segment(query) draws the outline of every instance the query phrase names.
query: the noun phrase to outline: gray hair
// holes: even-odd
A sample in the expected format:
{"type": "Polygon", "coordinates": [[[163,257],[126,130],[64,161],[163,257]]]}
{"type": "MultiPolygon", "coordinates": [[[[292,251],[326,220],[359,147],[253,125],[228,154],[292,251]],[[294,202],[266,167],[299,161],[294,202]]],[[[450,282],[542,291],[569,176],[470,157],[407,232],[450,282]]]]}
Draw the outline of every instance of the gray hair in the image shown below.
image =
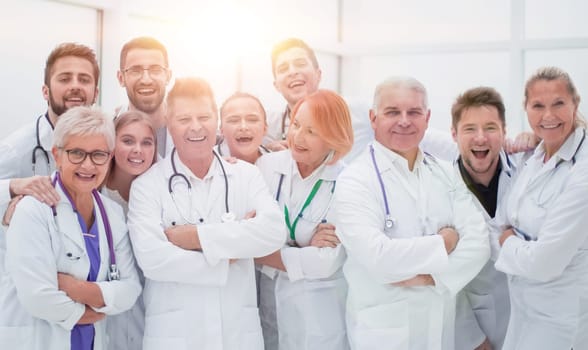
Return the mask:
{"type": "Polygon", "coordinates": [[[94,107],[78,106],[70,109],[60,116],[54,130],[53,146],[59,148],[65,145],[69,137],[76,136],[103,135],[106,140],[109,152],[113,151],[115,143],[115,131],[112,117],[106,114],[99,109],[94,107]]]}
{"type": "Polygon", "coordinates": [[[428,97],[426,89],[422,83],[416,79],[412,77],[404,76],[393,76],[381,82],[376,86],[374,94],[373,105],[372,107],[374,111],[377,110],[379,104],[382,91],[389,88],[396,88],[400,87],[409,89],[417,92],[423,94],[423,101],[425,105],[424,107],[428,109],[428,97]]]}

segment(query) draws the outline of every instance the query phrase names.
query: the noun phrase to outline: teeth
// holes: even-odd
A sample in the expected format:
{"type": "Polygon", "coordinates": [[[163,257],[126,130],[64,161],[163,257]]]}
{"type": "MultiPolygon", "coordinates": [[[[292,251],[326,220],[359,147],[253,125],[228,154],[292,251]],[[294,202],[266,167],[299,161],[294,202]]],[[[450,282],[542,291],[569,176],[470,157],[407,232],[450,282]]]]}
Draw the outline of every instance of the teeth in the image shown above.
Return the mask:
{"type": "Polygon", "coordinates": [[[291,82],[288,86],[290,88],[296,87],[304,85],[304,82],[302,81],[293,81],[295,82],[291,82]]]}
{"type": "Polygon", "coordinates": [[[188,138],[188,141],[191,141],[196,142],[205,140],[207,138],[204,136],[200,137],[192,137],[188,138]]]}
{"type": "Polygon", "coordinates": [[[93,177],[95,175],[85,174],[77,173],[78,176],[84,178],[88,178],[88,179],[93,177]]]}
{"type": "Polygon", "coordinates": [[[542,125],[542,128],[547,129],[553,129],[559,127],[560,124],[556,124],[554,125],[542,125]]]}
{"type": "Polygon", "coordinates": [[[144,160],[140,159],[129,159],[129,162],[133,163],[140,164],[144,163],[144,160]]]}
{"type": "Polygon", "coordinates": [[[140,94],[151,94],[155,92],[155,90],[153,89],[140,89],[136,91],[140,94]]]}

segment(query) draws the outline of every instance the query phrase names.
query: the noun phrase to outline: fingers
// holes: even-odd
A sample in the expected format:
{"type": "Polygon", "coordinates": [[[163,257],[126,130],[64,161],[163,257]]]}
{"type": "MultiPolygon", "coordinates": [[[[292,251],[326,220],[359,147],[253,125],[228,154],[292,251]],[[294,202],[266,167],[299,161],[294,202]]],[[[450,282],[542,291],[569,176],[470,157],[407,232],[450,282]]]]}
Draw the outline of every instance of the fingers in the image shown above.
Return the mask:
{"type": "Polygon", "coordinates": [[[223,159],[229,163],[229,164],[233,164],[237,163],[238,159],[236,157],[228,156],[223,156],[223,159]]]}
{"type": "Polygon", "coordinates": [[[16,206],[24,196],[23,195],[19,195],[11,199],[3,217],[2,221],[2,225],[7,226],[8,226],[10,222],[16,208],[16,206]]]}
{"type": "Polygon", "coordinates": [[[257,211],[253,210],[249,212],[244,216],[244,220],[250,219],[255,217],[256,216],[256,212],[257,211]]]}
{"type": "Polygon", "coordinates": [[[38,200],[50,206],[56,205],[60,198],[52,184],[49,176],[34,176],[28,178],[14,179],[10,181],[10,190],[13,195],[30,195],[34,197],[38,200]]]}
{"type": "Polygon", "coordinates": [[[311,246],[320,247],[318,248],[327,247],[334,248],[341,243],[335,231],[335,226],[329,223],[322,223],[317,226],[316,231],[313,236],[310,243],[311,246]]]}

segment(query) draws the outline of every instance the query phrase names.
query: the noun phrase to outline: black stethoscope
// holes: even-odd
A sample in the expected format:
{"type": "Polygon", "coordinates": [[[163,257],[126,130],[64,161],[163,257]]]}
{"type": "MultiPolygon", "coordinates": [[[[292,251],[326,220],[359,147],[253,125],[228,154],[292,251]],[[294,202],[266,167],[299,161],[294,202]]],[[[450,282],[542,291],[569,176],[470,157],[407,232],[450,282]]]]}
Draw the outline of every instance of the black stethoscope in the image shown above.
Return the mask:
{"type": "MultiPolygon", "coordinates": [[[[177,210],[180,215],[184,220],[190,224],[195,225],[196,223],[189,220],[183,215],[176,202],[175,198],[175,194],[173,190],[173,186],[174,180],[177,177],[186,183],[190,199],[190,204],[189,213],[192,214],[192,208],[191,191],[192,187],[190,182],[187,176],[177,171],[177,169],[174,158],[176,151],[175,146],[172,150],[170,159],[173,172],[168,181],[168,191],[177,210]]],[[[225,213],[222,214],[221,219],[222,222],[230,222],[235,221],[235,214],[229,211],[228,197],[229,193],[229,188],[227,174],[219,155],[213,151],[213,155],[215,156],[219,163],[224,176],[225,190],[225,213]]]]}
{"type": "MultiPolygon", "coordinates": [[[[265,146],[260,144],[259,147],[260,154],[271,153],[271,150],[270,150],[266,147],[265,146]]],[[[221,146],[223,142],[222,138],[221,140],[216,146],[216,148],[218,155],[223,156],[224,156],[222,150],[221,146]]]]}
{"type": "MultiPolygon", "coordinates": [[[[108,219],[104,205],[97,190],[93,188],[92,194],[98,206],[102,219],[105,230],[108,245],[110,262],[109,266],[108,281],[120,280],[120,272],[117,266],[115,257],[111,226],[108,219]]],[[[58,182],[59,184],[68,199],[73,207],[73,202],[62,183],[58,171],[52,181],[52,185],[55,187],[58,182]]],[[[61,231],[57,218],[57,211],[55,206],[51,207],[54,220],[58,231],[61,231]]],[[[66,255],[71,258],[74,255],[70,252],[66,255]]]]}
{"type": "Polygon", "coordinates": [[[50,160],[48,152],[42,147],[40,140],[40,122],[43,117],[45,117],[53,129],[53,126],[48,116],[48,112],[43,115],[39,116],[36,121],[36,145],[33,149],[32,156],[32,171],[35,176],[36,174],[36,166],[38,157],[36,156],[39,151],[45,159],[47,164],[47,169],[51,168],[50,167],[50,160]]]}
{"type": "Polygon", "coordinates": [[[289,106],[286,106],[286,107],[283,113],[282,112],[281,125],[281,140],[285,140],[287,135],[286,128],[286,121],[287,117],[289,120],[290,116],[290,111],[289,106]]]}

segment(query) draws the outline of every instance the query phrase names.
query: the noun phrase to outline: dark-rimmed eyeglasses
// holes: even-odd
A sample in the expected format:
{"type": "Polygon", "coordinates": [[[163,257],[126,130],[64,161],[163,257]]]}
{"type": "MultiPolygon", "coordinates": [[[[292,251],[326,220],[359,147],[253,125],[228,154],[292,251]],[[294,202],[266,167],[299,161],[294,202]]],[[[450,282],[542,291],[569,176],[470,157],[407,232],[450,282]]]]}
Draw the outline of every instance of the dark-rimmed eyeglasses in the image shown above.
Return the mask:
{"type": "Polygon", "coordinates": [[[80,164],[85,161],[85,160],[89,155],[92,162],[96,165],[104,165],[109,161],[110,157],[110,152],[105,151],[97,150],[90,152],[85,151],[77,148],[72,149],[64,150],[68,156],[68,160],[73,164],[80,164]]]}

